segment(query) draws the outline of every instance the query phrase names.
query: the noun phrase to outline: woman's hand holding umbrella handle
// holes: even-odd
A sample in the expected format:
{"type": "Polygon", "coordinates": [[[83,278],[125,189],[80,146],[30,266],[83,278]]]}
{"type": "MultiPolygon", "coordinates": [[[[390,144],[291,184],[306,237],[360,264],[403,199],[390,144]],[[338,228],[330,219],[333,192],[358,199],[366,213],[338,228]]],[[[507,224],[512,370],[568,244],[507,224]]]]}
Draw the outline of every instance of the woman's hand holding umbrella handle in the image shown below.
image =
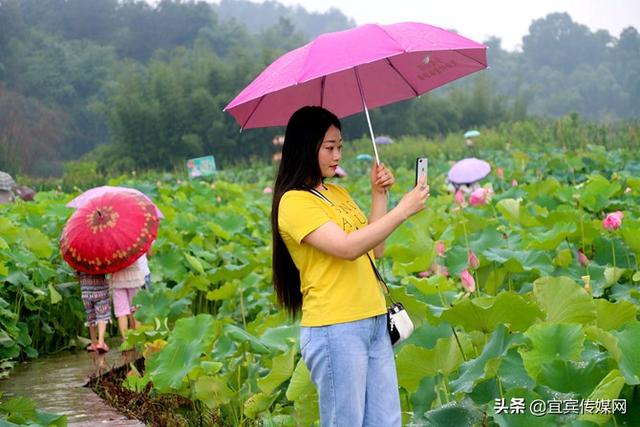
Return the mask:
{"type": "Polygon", "coordinates": [[[426,202],[429,197],[429,186],[425,184],[426,180],[426,176],[420,176],[417,186],[404,195],[396,207],[403,215],[405,219],[423,210],[426,206],[426,202]]]}
{"type": "Polygon", "coordinates": [[[372,191],[378,193],[385,194],[388,190],[395,182],[395,178],[389,169],[381,162],[378,166],[374,161],[370,174],[370,179],[372,187],[372,191]]]}

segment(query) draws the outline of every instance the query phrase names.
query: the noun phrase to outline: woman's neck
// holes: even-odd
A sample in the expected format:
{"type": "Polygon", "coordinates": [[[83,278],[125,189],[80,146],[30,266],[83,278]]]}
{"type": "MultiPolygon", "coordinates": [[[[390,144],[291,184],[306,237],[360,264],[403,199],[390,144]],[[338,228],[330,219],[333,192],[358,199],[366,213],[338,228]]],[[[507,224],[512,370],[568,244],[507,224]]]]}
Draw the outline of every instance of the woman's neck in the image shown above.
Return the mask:
{"type": "Polygon", "coordinates": [[[313,188],[319,191],[323,191],[327,190],[327,188],[322,181],[321,183],[320,183],[314,187],[313,188]]]}

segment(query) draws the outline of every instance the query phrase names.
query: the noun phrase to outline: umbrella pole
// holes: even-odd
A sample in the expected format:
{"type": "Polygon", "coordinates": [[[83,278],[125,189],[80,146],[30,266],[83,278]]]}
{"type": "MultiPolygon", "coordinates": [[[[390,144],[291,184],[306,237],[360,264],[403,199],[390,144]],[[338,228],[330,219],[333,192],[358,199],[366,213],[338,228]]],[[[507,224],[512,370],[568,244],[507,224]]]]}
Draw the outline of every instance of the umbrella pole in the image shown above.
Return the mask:
{"type": "Polygon", "coordinates": [[[358,67],[354,67],[355,74],[361,99],[366,117],[370,134],[376,162],[378,166],[380,163],[379,158],[375,141],[375,138],[370,118],[368,110],[366,104],[362,87],[358,70],[358,67]]]}

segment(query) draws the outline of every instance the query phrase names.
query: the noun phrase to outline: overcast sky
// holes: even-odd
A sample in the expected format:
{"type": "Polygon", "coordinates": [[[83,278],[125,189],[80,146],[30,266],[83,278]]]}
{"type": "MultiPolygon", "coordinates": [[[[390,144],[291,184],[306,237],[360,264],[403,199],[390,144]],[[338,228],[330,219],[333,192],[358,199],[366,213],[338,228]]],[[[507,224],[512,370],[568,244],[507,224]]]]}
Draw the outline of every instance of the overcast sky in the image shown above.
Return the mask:
{"type": "Polygon", "coordinates": [[[325,11],[331,7],[339,9],[346,15],[354,19],[358,25],[366,23],[379,23],[384,24],[407,21],[417,21],[448,29],[455,29],[462,35],[480,42],[493,35],[502,39],[502,48],[512,50],[520,45],[522,37],[527,34],[532,21],[555,12],[568,12],[573,21],[587,26],[593,31],[606,28],[612,36],[619,37],[622,29],[632,26],[640,30],[640,0],[444,0],[440,1],[422,0],[277,0],[281,3],[288,5],[300,4],[309,11],[325,11]]]}

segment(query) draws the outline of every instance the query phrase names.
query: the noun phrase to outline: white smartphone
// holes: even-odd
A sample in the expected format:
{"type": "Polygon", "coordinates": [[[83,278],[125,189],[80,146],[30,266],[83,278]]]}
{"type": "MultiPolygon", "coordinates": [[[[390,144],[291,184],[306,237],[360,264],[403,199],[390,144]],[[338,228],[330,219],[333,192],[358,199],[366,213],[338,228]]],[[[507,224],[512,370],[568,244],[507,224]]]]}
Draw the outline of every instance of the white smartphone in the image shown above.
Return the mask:
{"type": "MultiPolygon", "coordinates": [[[[415,176],[415,186],[416,184],[417,186],[419,177],[424,175],[426,178],[428,171],[428,158],[424,157],[420,157],[416,159],[415,176]]],[[[425,180],[425,185],[427,185],[427,180],[425,180]]]]}

